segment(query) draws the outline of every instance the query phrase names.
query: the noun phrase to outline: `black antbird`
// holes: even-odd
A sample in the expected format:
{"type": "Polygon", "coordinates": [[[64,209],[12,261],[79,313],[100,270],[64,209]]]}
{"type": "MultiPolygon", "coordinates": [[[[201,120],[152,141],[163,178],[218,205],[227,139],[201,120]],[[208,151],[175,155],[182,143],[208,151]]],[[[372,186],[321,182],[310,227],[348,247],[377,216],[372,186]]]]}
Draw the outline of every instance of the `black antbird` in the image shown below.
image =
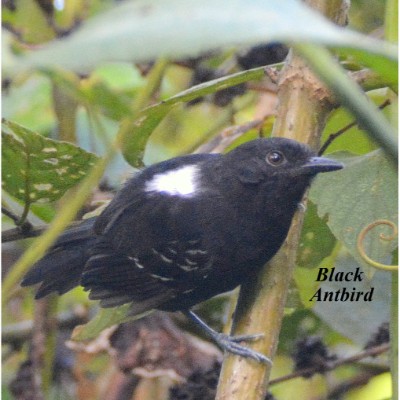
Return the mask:
{"type": "Polygon", "coordinates": [[[115,197],[99,217],[86,220],[62,234],[46,256],[34,265],[22,282],[23,286],[41,283],[35,298],[40,298],[54,291],[62,294],[80,284],[89,292],[89,298],[100,301],[102,307],[111,307],[131,302],[131,315],[139,315],[154,309],[183,312],[204,328],[222,349],[264,362],[270,362],[265,356],[238,344],[242,340],[256,337],[231,337],[214,332],[189,309],[194,305],[220,293],[228,291],[236,287],[273,257],[285,239],[293,216],[306,190],[315,174],[341,169],[342,165],[332,160],[316,156],[307,146],[288,139],[274,138],[255,140],[242,145],[225,155],[215,154],[196,154],[175,158],[149,167],[134,176],[115,197]]]}

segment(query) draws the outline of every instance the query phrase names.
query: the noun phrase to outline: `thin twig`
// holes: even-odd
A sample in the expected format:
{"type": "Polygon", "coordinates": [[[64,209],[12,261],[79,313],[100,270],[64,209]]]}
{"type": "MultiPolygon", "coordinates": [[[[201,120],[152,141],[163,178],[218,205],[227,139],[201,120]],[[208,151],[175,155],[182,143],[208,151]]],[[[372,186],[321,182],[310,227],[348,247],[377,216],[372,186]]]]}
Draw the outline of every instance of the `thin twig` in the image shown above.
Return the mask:
{"type": "Polygon", "coordinates": [[[18,225],[19,220],[20,222],[20,217],[11,211],[6,208],[2,206],[1,209],[2,214],[6,215],[8,217],[14,221],[14,223],[18,225]]]}
{"type": "MultiPolygon", "coordinates": [[[[16,323],[2,326],[2,340],[4,344],[11,344],[17,347],[30,338],[32,334],[33,324],[33,320],[27,320],[16,323]]],[[[88,313],[86,309],[80,307],[73,311],[61,312],[57,317],[57,325],[60,330],[69,329],[73,329],[77,325],[86,323],[88,320],[88,313]]]]}
{"type": "MultiPolygon", "coordinates": [[[[27,230],[23,229],[19,227],[3,231],[1,235],[2,237],[2,243],[20,240],[40,236],[44,232],[45,232],[49,225],[41,225],[43,226],[32,227],[27,230]]],[[[76,221],[68,225],[67,229],[79,225],[83,222],[81,221],[76,221]]]]}
{"type": "Polygon", "coordinates": [[[263,118],[250,121],[242,125],[234,126],[225,129],[218,135],[210,141],[204,144],[196,149],[195,153],[220,153],[224,151],[231,143],[245,133],[251,130],[251,129],[260,128],[264,122],[271,115],[267,115],[263,118]]]}
{"type": "Polygon", "coordinates": [[[3,243],[25,239],[40,236],[47,228],[47,226],[41,226],[39,227],[32,227],[31,229],[27,230],[21,229],[20,227],[16,228],[9,229],[2,232],[2,243],[3,243]]]}
{"type": "Polygon", "coordinates": [[[362,351],[352,356],[345,358],[338,359],[333,361],[327,361],[321,370],[321,365],[316,366],[299,370],[287,375],[271,380],[270,385],[275,384],[290,380],[299,377],[306,375],[311,375],[317,373],[330,371],[339,367],[346,364],[350,364],[361,360],[365,358],[375,356],[385,352],[390,349],[390,343],[385,343],[378,346],[372,347],[368,349],[362,351]]]}
{"type": "MultiPolygon", "coordinates": [[[[17,226],[17,228],[11,229],[12,233],[11,237],[23,238],[27,237],[38,236],[31,233],[34,229],[33,225],[26,219],[26,214],[25,217],[20,217],[10,210],[3,206],[2,206],[1,210],[3,214],[10,218],[17,226]]],[[[3,240],[4,236],[2,236],[2,242],[10,241],[15,240],[19,239],[13,239],[3,240]]],[[[1,234],[4,235],[7,231],[1,234]]]]}
{"type": "MultiPolygon", "coordinates": [[[[322,155],[326,150],[331,143],[338,137],[353,127],[357,125],[357,121],[353,121],[338,131],[330,135],[320,149],[318,153],[318,155],[322,155]]],[[[385,108],[387,106],[391,104],[391,101],[388,99],[378,107],[381,110],[385,108]]]]}

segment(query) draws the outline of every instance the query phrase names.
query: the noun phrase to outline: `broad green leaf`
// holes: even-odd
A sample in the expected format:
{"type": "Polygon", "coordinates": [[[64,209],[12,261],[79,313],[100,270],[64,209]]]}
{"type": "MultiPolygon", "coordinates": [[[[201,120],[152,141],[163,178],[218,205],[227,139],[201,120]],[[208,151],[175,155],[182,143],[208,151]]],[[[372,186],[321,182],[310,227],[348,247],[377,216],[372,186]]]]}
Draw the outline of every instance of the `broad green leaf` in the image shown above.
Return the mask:
{"type": "MultiPolygon", "coordinates": [[[[328,225],[337,239],[341,241],[347,249],[363,267],[370,276],[373,272],[371,268],[361,257],[357,245],[357,239],[362,229],[378,220],[389,220],[396,224],[398,216],[397,207],[398,203],[397,196],[397,176],[394,164],[385,157],[383,151],[377,150],[362,156],[354,156],[344,153],[335,153],[334,158],[346,164],[343,170],[317,177],[310,191],[310,199],[317,205],[319,217],[328,217],[328,225]]],[[[379,226],[367,235],[363,243],[366,254],[374,260],[383,263],[390,263],[391,254],[397,244],[397,240],[385,241],[379,238],[380,233],[387,235],[393,234],[387,226],[379,226]]]]}
{"type": "Polygon", "coordinates": [[[304,337],[305,333],[311,335],[319,334],[322,330],[322,321],[314,314],[312,310],[300,308],[293,311],[293,313],[286,315],[283,320],[279,341],[279,348],[291,353],[293,350],[293,343],[299,339],[299,337],[304,337]]]}
{"type": "MultiPolygon", "coordinates": [[[[130,304],[124,304],[124,305],[112,308],[101,308],[94,318],[86,324],[78,326],[75,328],[72,334],[72,340],[79,341],[87,340],[95,338],[105,329],[117,324],[118,324],[143,317],[145,314],[133,317],[129,315],[130,304]]],[[[145,313],[148,314],[149,312],[145,313]]]]}
{"type": "Polygon", "coordinates": [[[108,63],[99,66],[91,73],[90,78],[101,81],[109,87],[114,90],[126,91],[127,90],[134,90],[144,85],[145,79],[140,73],[138,69],[133,65],[125,63],[108,63]]]}
{"type": "Polygon", "coordinates": [[[30,210],[34,215],[38,217],[43,221],[47,223],[49,223],[52,221],[56,214],[56,210],[54,204],[43,204],[37,203],[35,204],[31,204],[30,209],[30,210]]]}
{"type": "Polygon", "coordinates": [[[16,198],[28,203],[39,202],[44,203],[57,200],[70,188],[79,182],[94,164],[97,158],[94,154],[85,151],[69,143],[51,140],[10,121],[4,121],[2,125],[2,181],[3,189],[16,198]]]}
{"type": "MultiPolygon", "coordinates": [[[[299,296],[302,302],[303,307],[308,308],[312,308],[315,302],[310,300],[320,285],[320,282],[316,281],[315,277],[316,272],[314,271],[319,271],[319,269],[310,270],[310,268],[298,266],[296,266],[293,277],[298,291],[299,296]]],[[[322,260],[318,267],[326,268],[330,269],[334,267],[336,261],[341,247],[337,242],[336,245],[330,255],[322,260]]]]}
{"type": "Polygon", "coordinates": [[[250,80],[261,79],[264,75],[264,68],[256,68],[251,70],[241,72],[207,82],[193,87],[169,98],[157,104],[140,111],[138,116],[134,122],[127,119],[123,122],[130,133],[125,138],[123,146],[123,154],[125,158],[132,166],[137,167],[142,166],[142,160],[146,144],[149,137],[154,130],[173,107],[177,104],[195,99],[225,88],[233,86],[250,80]]]}
{"type": "Polygon", "coordinates": [[[320,283],[313,279],[314,270],[311,272],[309,268],[297,267],[296,266],[293,277],[296,284],[298,295],[301,300],[302,306],[306,308],[312,308],[313,302],[309,301],[318,289],[320,283]]]}
{"type": "Polygon", "coordinates": [[[368,51],[357,49],[344,49],[338,52],[348,56],[355,59],[365,66],[371,69],[376,71],[379,75],[383,77],[390,87],[396,90],[398,83],[398,64],[397,60],[382,57],[379,55],[368,51]]]}
{"type": "Polygon", "coordinates": [[[101,62],[112,61],[147,62],[161,57],[176,58],[195,57],[210,50],[231,46],[248,46],[264,42],[277,41],[289,43],[298,42],[309,42],[340,47],[348,47],[360,49],[395,59],[398,54],[394,46],[337,26],[297,0],[232,0],[228,2],[224,0],[168,0],[141,0],[126,2],[86,22],[83,27],[64,39],[52,42],[47,46],[19,57],[11,56],[4,64],[7,73],[12,74],[31,68],[47,67],[56,65],[81,72],[86,72],[101,62]]]}
{"type": "Polygon", "coordinates": [[[346,393],[346,400],[355,400],[378,399],[387,400],[394,399],[392,389],[392,381],[393,377],[390,372],[384,372],[369,379],[367,384],[351,389],[346,393]]]}
{"type": "Polygon", "coordinates": [[[95,81],[87,85],[83,86],[80,90],[85,96],[88,104],[99,109],[103,113],[110,118],[119,121],[125,116],[130,115],[131,111],[130,105],[131,99],[123,94],[112,90],[104,83],[95,81]]]}
{"type": "Polygon", "coordinates": [[[358,123],[370,136],[375,141],[381,146],[392,159],[396,161],[398,158],[398,145],[397,134],[395,130],[391,125],[374,106],[373,107],[355,82],[350,78],[326,49],[320,46],[313,44],[298,44],[293,47],[307,62],[321,80],[327,84],[332,92],[336,99],[354,115],[358,123]]]}
{"type": "Polygon", "coordinates": [[[307,206],[307,210],[304,221],[297,256],[297,265],[308,268],[314,268],[326,257],[330,255],[335,244],[335,238],[327,226],[325,221],[318,216],[316,206],[310,201],[307,206]]]}
{"type": "Polygon", "coordinates": [[[10,24],[15,32],[18,32],[21,40],[25,43],[35,44],[48,41],[54,38],[55,34],[38,2],[31,0],[19,0],[17,4],[15,4],[15,9],[11,10],[6,7],[2,7],[2,22],[6,25],[10,24]]]}
{"type": "Polygon", "coordinates": [[[128,96],[120,91],[113,89],[106,83],[95,77],[83,80],[80,80],[74,73],[56,68],[45,70],[42,72],[52,80],[54,86],[58,87],[73,99],[83,105],[96,111],[97,110],[103,113],[112,119],[119,120],[131,113],[130,105],[132,96],[128,96]]]}
{"type": "MultiPolygon", "coordinates": [[[[390,320],[390,298],[391,274],[385,271],[377,271],[371,281],[363,275],[362,281],[353,282],[327,281],[322,282],[320,287],[322,294],[326,292],[335,292],[345,287],[348,292],[357,291],[365,292],[370,291],[373,287],[372,301],[364,301],[362,298],[358,301],[316,301],[313,310],[322,320],[332,328],[361,346],[364,346],[382,323],[390,320]]],[[[358,265],[353,258],[346,254],[338,257],[335,267],[335,272],[341,272],[355,271],[358,265]]],[[[315,281],[319,270],[315,270],[313,275],[308,278],[315,281]]]]}
{"type": "Polygon", "coordinates": [[[147,108],[141,112],[136,120],[132,122],[131,120],[126,119],[122,123],[130,133],[125,136],[122,151],[124,157],[128,163],[137,168],[142,167],[143,163],[142,161],[146,144],[149,137],[154,130],[170,110],[173,104],[161,103],[155,106],[147,108]]]}
{"type": "MultiPolygon", "coordinates": [[[[355,154],[365,154],[377,149],[377,144],[356,124],[338,137],[336,137],[327,149],[326,154],[338,151],[348,151],[355,154]]],[[[342,107],[340,107],[331,113],[323,132],[321,143],[323,143],[328,140],[329,136],[336,133],[341,130],[349,124],[355,122],[354,116],[352,115],[342,107]]],[[[389,89],[385,88],[371,91],[367,93],[368,97],[376,104],[377,108],[387,100],[391,100],[391,94],[389,89]]],[[[396,107],[396,103],[387,106],[382,112],[388,118],[393,108],[396,107]]]]}
{"type": "Polygon", "coordinates": [[[54,125],[54,115],[53,106],[51,100],[51,82],[43,76],[35,75],[33,79],[28,79],[21,84],[13,86],[13,90],[7,92],[4,89],[2,99],[2,116],[9,120],[15,121],[24,126],[28,126],[33,130],[43,132],[47,132],[51,130],[54,125]]]}

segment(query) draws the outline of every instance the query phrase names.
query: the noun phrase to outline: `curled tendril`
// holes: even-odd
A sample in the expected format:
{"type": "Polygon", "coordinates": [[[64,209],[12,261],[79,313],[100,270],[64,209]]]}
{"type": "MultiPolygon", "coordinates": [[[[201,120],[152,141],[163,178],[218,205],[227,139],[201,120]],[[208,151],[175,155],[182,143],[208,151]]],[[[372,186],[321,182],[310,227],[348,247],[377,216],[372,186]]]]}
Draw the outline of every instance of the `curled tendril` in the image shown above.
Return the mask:
{"type": "Polygon", "coordinates": [[[379,238],[386,241],[391,241],[395,239],[398,234],[398,228],[394,222],[387,220],[383,219],[381,220],[377,220],[363,228],[359,234],[357,240],[357,249],[361,257],[365,261],[370,265],[378,269],[389,271],[394,271],[398,270],[398,265],[386,265],[373,260],[366,254],[363,244],[365,238],[368,232],[377,226],[381,225],[385,225],[389,226],[392,230],[392,234],[386,235],[380,232],[379,238]]]}

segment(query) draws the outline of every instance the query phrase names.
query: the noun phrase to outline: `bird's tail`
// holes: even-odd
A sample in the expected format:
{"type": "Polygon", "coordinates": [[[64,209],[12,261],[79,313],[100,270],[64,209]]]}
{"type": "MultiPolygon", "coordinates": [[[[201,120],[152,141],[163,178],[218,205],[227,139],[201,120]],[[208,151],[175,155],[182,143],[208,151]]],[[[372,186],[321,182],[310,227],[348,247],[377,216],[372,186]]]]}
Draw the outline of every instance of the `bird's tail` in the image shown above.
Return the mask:
{"type": "Polygon", "coordinates": [[[28,286],[41,283],[35,297],[37,299],[41,298],[52,292],[63,294],[75,287],[79,285],[81,276],[85,265],[90,256],[89,250],[96,240],[93,230],[95,218],[90,218],[78,225],[69,229],[62,234],[44,257],[36,263],[26,275],[21,283],[22,286],[28,286]]]}

